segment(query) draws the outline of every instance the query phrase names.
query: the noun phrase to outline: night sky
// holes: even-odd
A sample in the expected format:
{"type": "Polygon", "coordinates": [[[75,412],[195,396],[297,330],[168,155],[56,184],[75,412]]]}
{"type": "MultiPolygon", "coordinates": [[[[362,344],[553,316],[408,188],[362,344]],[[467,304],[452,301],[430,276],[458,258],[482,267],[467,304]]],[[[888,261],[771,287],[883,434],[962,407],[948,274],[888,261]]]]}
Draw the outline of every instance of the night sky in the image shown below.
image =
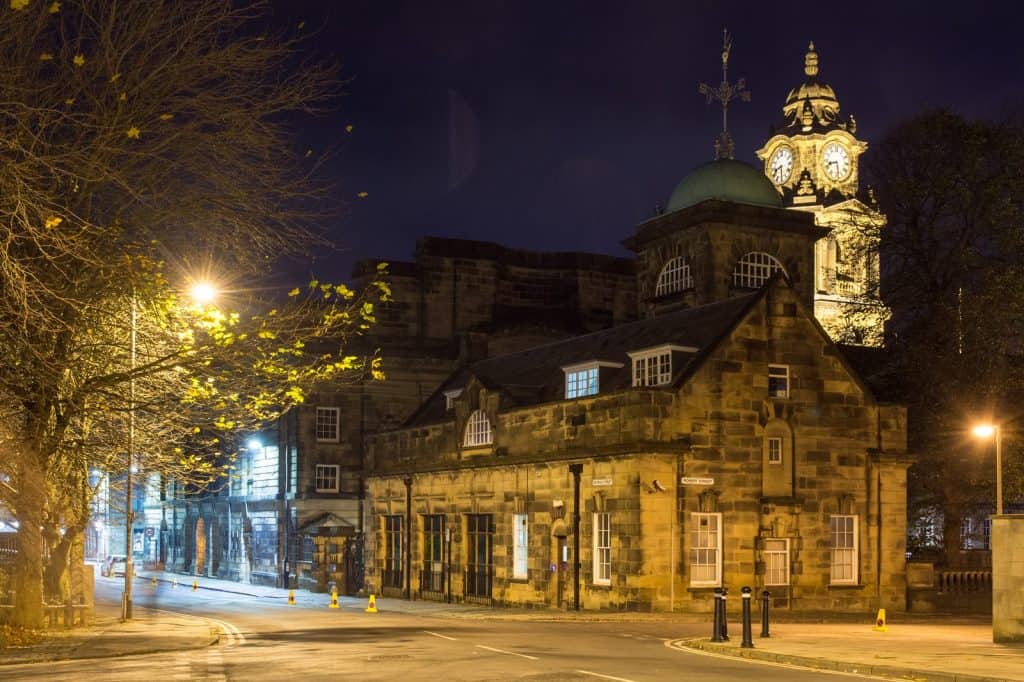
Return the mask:
{"type": "Polygon", "coordinates": [[[350,81],[335,113],[305,129],[304,135],[314,149],[343,144],[329,171],[342,188],[336,200],[345,213],[326,228],[341,251],[309,266],[318,273],[343,279],[360,257],[410,260],[417,236],[432,235],[487,240],[534,250],[578,250],[626,255],[619,242],[664,202],[685,173],[713,158],[713,139],[720,127],[720,110],[697,93],[698,83],[719,84],[722,28],[734,36],[729,79],[745,78],[753,100],[730,108],[730,128],[736,140],[736,158],[758,164],[754,151],[768,138],[768,125],[781,121],[781,107],[789,90],[801,83],[808,40],[813,40],[820,57],[820,79],[835,88],[843,113],[856,115],[859,138],[872,144],[893,124],[925,108],[944,105],[971,117],[998,117],[1024,104],[1024,41],[1019,40],[1020,12],[1011,3],[789,2],[681,2],[360,0],[274,0],[276,23],[316,34],[310,49],[316,56],[340,61],[350,81]]]}

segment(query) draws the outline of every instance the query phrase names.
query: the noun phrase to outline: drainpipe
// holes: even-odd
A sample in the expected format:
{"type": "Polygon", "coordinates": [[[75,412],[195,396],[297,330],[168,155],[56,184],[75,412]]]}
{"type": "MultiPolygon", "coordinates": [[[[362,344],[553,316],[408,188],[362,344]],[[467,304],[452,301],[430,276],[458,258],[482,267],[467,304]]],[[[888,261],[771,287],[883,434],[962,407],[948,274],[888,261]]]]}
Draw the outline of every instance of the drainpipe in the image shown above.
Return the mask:
{"type": "Polygon", "coordinates": [[[569,464],[569,468],[574,480],[574,498],[573,541],[574,545],[573,556],[573,578],[574,610],[580,611],[580,575],[581,565],[579,560],[580,552],[580,478],[582,470],[582,463],[569,464]]]}
{"type": "Polygon", "coordinates": [[[412,545],[411,541],[412,521],[412,512],[411,495],[412,477],[406,477],[403,481],[406,487],[406,527],[405,550],[405,600],[411,600],[411,555],[412,545]]]}

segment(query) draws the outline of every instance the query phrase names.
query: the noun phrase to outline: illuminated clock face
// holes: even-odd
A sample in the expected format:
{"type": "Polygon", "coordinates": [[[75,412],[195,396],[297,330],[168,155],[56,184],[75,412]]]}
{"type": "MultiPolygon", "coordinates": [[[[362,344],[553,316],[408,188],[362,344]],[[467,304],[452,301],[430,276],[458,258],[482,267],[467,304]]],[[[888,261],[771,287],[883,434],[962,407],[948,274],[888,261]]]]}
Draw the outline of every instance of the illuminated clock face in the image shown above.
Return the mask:
{"type": "Polygon", "coordinates": [[[794,156],[792,150],[788,147],[783,146],[776,150],[769,159],[769,173],[771,178],[776,185],[781,185],[790,179],[792,172],[794,161],[794,156]]]}
{"type": "Polygon", "coordinates": [[[842,180],[849,176],[851,169],[851,161],[850,156],[845,147],[835,141],[825,146],[822,153],[822,161],[825,173],[828,177],[834,181],[842,180]]]}

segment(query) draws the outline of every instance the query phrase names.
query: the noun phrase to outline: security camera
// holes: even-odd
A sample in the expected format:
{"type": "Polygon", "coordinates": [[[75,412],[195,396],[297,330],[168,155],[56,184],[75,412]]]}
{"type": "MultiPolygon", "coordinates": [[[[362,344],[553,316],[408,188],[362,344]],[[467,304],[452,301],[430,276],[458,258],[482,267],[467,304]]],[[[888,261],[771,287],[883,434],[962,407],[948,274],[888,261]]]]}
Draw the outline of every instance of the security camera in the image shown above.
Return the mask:
{"type": "Polygon", "coordinates": [[[660,482],[657,478],[652,481],[652,485],[656,491],[660,492],[664,492],[666,489],[660,482]]]}

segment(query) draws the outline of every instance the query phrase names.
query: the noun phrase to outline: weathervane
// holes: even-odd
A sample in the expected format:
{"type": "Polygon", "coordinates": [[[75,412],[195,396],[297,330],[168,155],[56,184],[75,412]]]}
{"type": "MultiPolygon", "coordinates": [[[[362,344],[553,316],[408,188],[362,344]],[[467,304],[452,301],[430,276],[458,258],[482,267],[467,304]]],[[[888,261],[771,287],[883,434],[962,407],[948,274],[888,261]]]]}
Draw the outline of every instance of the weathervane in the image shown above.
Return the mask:
{"type": "Polygon", "coordinates": [[[742,101],[750,101],[750,93],[745,88],[745,79],[741,78],[732,86],[728,81],[728,61],[731,49],[731,39],[727,31],[723,28],[722,73],[722,80],[717,89],[702,83],[699,87],[699,92],[707,96],[707,103],[718,101],[722,107],[722,131],[715,140],[716,159],[733,159],[734,144],[727,127],[727,114],[729,102],[734,99],[738,99],[742,101]]]}

